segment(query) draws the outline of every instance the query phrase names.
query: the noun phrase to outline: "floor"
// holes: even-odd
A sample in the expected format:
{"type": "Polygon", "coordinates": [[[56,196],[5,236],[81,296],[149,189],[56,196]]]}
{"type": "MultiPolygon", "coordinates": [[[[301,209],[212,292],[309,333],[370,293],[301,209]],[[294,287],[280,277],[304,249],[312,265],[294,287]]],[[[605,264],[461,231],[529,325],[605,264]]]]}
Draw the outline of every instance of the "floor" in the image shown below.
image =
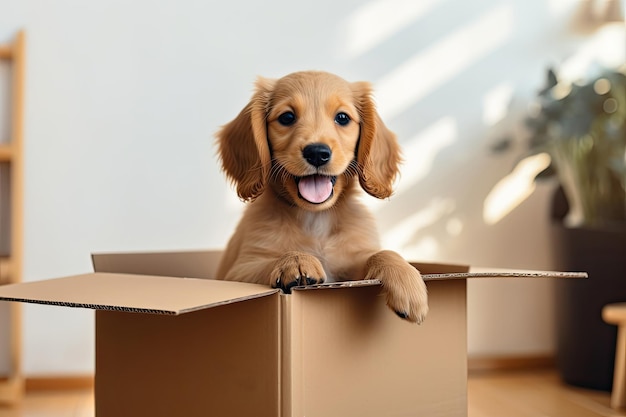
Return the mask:
{"type": "Polygon", "coordinates": [[[94,417],[94,399],[92,390],[87,390],[69,391],[65,390],[63,391],[37,391],[27,394],[21,406],[10,408],[4,408],[0,407],[0,417],[94,417]]]}
{"type": "Polygon", "coordinates": [[[470,375],[468,386],[468,417],[595,417],[604,416],[609,417],[626,416],[626,410],[615,411],[610,408],[610,393],[576,388],[565,385],[561,382],[556,372],[551,370],[530,372],[520,371],[505,373],[470,375]]]}
{"type": "MultiPolygon", "coordinates": [[[[609,406],[610,395],[606,393],[580,389],[563,385],[554,371],[520,371],[504,373],[493,373],[470,375],[468,389],[469,417],[609,417],[626,416],[626,412],[615,412],[609,406]]],[[[12,409],[0,408],[0,417],[93,417],[93,393],[89,390],[77,391],[50,392],[42,391],[29,393],[21,407],[12,409]]]]}

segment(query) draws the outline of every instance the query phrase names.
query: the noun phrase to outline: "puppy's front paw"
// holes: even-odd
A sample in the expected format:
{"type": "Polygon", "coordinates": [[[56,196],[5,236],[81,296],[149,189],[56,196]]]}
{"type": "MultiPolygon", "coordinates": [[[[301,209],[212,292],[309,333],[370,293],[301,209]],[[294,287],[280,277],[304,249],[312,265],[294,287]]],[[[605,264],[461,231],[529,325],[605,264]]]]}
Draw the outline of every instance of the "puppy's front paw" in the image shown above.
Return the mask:
{"type": "Polygon", "coordinates": [[[292,251],[285,254],[276,262],[270,276],[270,285],[274,288],[281,288],[285,293],[289,293],[294,286],[319,284],[326,280],[326,276],[321,263],[316,257],[302,252],[292,251]]]}
{"type": "Polygon", "coordinates": [[[371,257],[367,263],[366,279],[378,279],[382,282],[387,304],[399,317],[420,324],[424,320],[428,312],[428,299],[426,286],[419,272],[395,252],[387,251],[381,251],[371,257]]]}

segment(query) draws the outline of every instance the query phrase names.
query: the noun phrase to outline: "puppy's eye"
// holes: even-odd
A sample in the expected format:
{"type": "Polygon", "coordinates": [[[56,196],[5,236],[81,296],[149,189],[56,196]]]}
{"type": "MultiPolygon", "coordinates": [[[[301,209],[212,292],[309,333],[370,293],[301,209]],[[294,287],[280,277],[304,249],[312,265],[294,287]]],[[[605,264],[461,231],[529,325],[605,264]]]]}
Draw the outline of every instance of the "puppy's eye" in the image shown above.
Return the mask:
{"type": "Polygon", "coordinates": [[[296,117],[294,113],[290,111],[288,111],[278,116],[278,119],[277,119],[279,123],[285,126],[289,126],[296,122],[296,117]]]}
{"type": "Polygon", "coordinates": [[[345,113],[341,112],[336,115],[334,120],[335,122],[336,123],[342,126],[344,126],[348,124],[351,120],[349,116],[345,113]]]}

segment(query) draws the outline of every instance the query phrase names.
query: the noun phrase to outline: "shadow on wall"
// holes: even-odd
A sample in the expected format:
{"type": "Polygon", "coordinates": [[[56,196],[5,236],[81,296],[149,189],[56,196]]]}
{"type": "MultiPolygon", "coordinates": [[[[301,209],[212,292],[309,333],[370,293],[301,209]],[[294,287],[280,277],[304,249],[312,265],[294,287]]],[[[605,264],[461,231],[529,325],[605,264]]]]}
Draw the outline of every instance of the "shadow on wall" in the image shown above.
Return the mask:
{"type": "MultiPolygon", "coordinates": [[[[513,228],[524,251],[515,251],[497,244],[498,222],[484,217],[485,201],[496,182],[506,174],[514,163],[516,155],[495,158],[488,149],[498,137],[516,130],[529,101],[538,87],[545,68],[555,61],[573,60],[579,50],[589,43],[588,34],[609,18],[599,12],[619,14],[613,1],[535,1],[522,2],[494,0],[467,3],[453,0],[391,1],[376,0],[366,4],[348,17],[345,24],[346,58],[365,70],[373,83],[381,117],[396,131],[403,147],[405,161],[395,195],[388,201],[377,201],[368,197],[364,199],[377,215],[385,247],[394,249],[413,259],[452,260],[459,262],[502,264],[503,254],[520,253],[505,261],[512,267],[546,268],[545,244],[535,241],[541,222],[532,224],[524,213],[516,217],[519,225],[513,228]],[[482,245],[475,244],[477,235],[481,237],[482,245]]],[[[526,199],[532,193],[531,182],[519,181],[508,186],[526,199]]],[[[544,161],[536,161],[525,171],[539,170],[544,161]]],[[[499,195],[490,200],[497,208],[499,195]]]]}

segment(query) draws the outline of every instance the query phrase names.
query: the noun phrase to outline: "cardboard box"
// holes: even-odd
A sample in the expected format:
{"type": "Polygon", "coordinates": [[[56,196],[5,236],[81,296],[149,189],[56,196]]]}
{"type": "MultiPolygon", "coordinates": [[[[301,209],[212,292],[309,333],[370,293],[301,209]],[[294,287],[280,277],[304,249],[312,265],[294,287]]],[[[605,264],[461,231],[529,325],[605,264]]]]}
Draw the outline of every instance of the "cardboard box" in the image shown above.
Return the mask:
{"type": "Polygon", "coordinates": [[[103,254],[93,256],[95,273],[63,278],[0,287],[0,299],[96,309],[96,364],[95,383],[96,413],[97,417],[180,416],[362,417],[405,416],[467,416],[467,365],[466,280],[481,277],[581,277],[585,274],[476,271],[468,272],[467,266],[415,264],[422,272],[429,291],[430,314],[422,325],[411,324],[400,319],[386,307],[378,281],[358,281],[297,288],[289,295],[262,285],[211,280],[220,256],[219,252],[187,252],[183,253],[103,254]]]}

